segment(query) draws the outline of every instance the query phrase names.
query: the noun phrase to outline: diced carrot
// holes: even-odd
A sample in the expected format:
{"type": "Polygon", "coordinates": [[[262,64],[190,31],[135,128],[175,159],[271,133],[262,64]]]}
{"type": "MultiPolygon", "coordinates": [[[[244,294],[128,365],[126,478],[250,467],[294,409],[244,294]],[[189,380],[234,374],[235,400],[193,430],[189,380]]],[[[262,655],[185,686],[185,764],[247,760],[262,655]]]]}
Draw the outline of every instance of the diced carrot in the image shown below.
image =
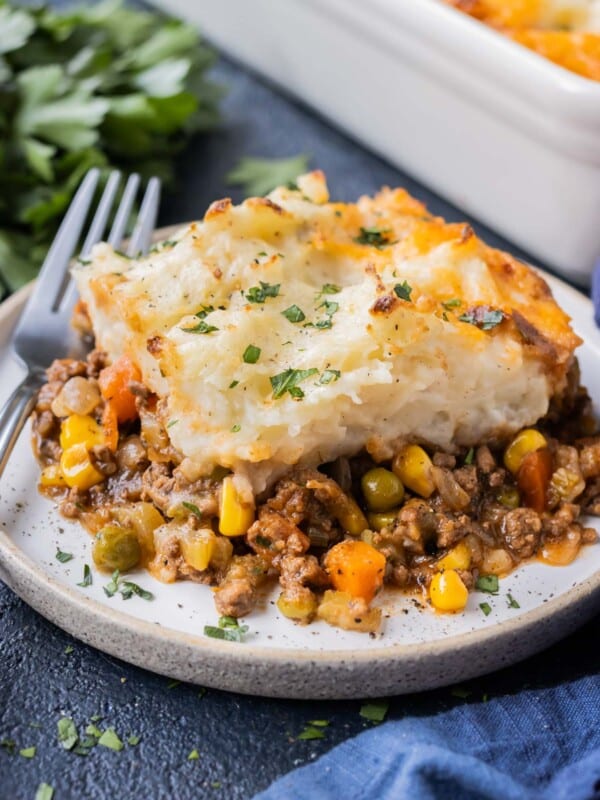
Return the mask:
{"type": "Polygon", "coordinates": [[[117,449],[119,434],[117,413],[113,403],[108,400],[105,404],[102,416],[102,425],[106,446],[110,448],[113,452],[117,449]]]}
{"type": "Polygon", "coordinates": [[[363,598],[367,603],[371,601],[383,583],[386,561],[385,556],[369,544],[360,540],[345,540],[334,546],[326,555],[324,561],[324,566],[336,590],[349,593],[353,597],[363,598]]]}
{"type": "Polygon", "coordinates": [[[128,355],[124,354],[109,366],[101,371],[98,381],[103,398],[113,406],[119,423],[131,421],[137,418],[138,414],[136,407],[134,394],[129,389],[130,382],[141,380],[141,372],[128,355]]]}
{"type": "Polygon", "coordinates": [[[517,475],[517,483],[524,505],[540,513],[545,510],[547,502],[547,495],[553,469],[551,452],[547,447],[527,454],[523,459],[517,475]]]}

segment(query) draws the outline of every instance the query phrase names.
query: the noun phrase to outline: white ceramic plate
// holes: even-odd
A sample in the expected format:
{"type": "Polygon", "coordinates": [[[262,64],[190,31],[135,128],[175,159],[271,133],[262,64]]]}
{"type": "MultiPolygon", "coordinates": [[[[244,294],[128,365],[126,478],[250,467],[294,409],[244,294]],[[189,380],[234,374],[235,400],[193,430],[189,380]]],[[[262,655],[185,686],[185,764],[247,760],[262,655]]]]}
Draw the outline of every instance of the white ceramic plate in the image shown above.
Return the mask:
{"type": "MultiPolygon", "coordinates": [[[[155,594],[155,600],[108,598],[102,590],[109,578],[93,570],[93,585],[80,588],[84,564],[91,564],[90,538],[78,524],[61,519],[51,502],[39,495],[36,488],[38,472],[26,430],[19,440],[0,486],[0,577],[33,608],[76,637],[104,651],[156,672],[217,688],[279,697],[362,697],[422,690],[462,680],[511,664],[553,643],[592,616],[600,601],[600,545],[586,546],[574,564],[558,569],[534,561],[501,580],[498,597],[473,592],[463,615],[437,615],[412,598],[393,593],[378,599],[386,614],[383,632],[375,638],[315,623],[306,627],[297,626],[280,616],[274,604],[277,590],[265,599],[264,606],[247,619],[250,631],[243,644],[224,642],[202,636],[204,624],[217,624],[211,588],[191,583],[160,584],[144,571],[132,573],[129,578],[155,594]],[[55,559],[56,548],[74,554],[74,558],[64,565],[55,559]],[[478,605],[485,600],[493,609],[486,617],[478,605]],[[508,592],[518,601],[520,608],[509,607],[508,592]]],[[[591,301],[563,283],[547,277],[559,303],[573,316],[575,328],[585,341],[580,351],[583,378],[593,397],[600,398],[600,337],[593,325],[591,301]]],[[[23,291],[0,307],[0,403],[6,398],[21,376],[20,370],[7,353],[7,342],[27,294],[23,291]]]]}

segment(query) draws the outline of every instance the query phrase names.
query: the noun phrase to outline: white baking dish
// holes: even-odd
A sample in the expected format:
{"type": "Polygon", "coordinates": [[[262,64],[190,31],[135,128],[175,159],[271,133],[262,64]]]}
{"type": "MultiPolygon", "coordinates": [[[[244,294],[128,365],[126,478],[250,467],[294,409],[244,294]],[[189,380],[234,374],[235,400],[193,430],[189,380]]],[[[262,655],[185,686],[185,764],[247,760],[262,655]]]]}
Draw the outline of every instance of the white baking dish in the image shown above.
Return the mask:
{"type": "Polygon", "coordinates": [[[436,0],[360,0],[160,0],[159,5],[202,26],[203,31],[220,47],[307,102],[358,139],[572,280],[585,284],[600,250],[600,85],[566,71],[436,0]]]}

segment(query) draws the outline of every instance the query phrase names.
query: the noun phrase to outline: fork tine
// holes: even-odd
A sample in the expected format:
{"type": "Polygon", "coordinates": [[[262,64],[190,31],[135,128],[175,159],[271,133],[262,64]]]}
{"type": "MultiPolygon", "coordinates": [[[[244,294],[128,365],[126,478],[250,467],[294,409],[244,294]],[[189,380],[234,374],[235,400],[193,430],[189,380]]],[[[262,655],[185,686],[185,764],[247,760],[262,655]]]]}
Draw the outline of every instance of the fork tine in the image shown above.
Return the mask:
{"type": "Polygon", "coordinates": [[[137,221],[129,244],[127,253],[130,257],[134,257],[139,253],[145,253],[149,247],[157,216],[160,198],[160,180],[153,176],[149,181],[141,206],[137,221]]]}
{"type": "Polygon", "coordinates": [[[87,173],[75,195],[44,261],[30,301],[30,308],[39,303],[48,308],[48,299],[56,297],[57,292],[62,286],[62,277],[77,246],[94,194],[100,174],[100,169],[94,168],[87,173]]]}
{"type": "Polygon", "coordinates": [[[134,203],[140,181],[140,176],[134,172],[128,179],[124,191],[108,240],[109,244],[116,249],[120,247],[134,203]]]}
{"type": "MultiPolygon", "coordinates": [[[[121,172],[115,169],[109,176],[83,245],[81,251],[81,256],[85,257],[89,254],[94,245],[101,241],[121,179],[121,172]]],[[[60,303],[60,309],[64,310],[73,306],[77,296],[77,290],[69,272],[67,272],[62,287],[62,299],[56,298],[55,307],[60,303]]]]}

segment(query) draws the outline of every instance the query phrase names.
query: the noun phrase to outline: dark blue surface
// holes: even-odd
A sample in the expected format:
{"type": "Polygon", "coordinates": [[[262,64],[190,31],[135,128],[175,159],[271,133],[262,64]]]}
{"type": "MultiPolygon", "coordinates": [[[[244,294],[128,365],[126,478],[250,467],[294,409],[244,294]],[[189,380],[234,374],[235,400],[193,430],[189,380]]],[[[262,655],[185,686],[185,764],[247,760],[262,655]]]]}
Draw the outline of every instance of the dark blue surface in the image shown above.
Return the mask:
{"type": "MultiPolygon", "coordinates": [[[[90,798],[98,800],[217,798],[250,798],[277,777],[321,755],[336,744],[371,726],[359,716],[360,702],[291,702],[249,698],[210,690],[200,698],[197,687],[182,685],[169,688],[169,680],[126,665],[75,641],[31,610],[0,584],[0,738],[14,739],[18,748],[36,745],[37,754],[29,760],[0,747],[0,800],[32,800],[41,780],[55,787],[55,800],[90,798]],[[103,715],[101,726],[112,725],[123,736],[133,733],[142,736],[140,744],[117,753],[97,746],[87,758],[63,750],[56,741],[56,722],[63,713],[83,727],[93,714],[103,715]],[[295,738],[309,720],[317,718],[331,721],[324,740],[299,741],[295,738]],[[199,760],[187,761],[191,749],[198,749],[199,760]]],[[[431,210],[456,221],[466,217],[408,178],[233,65],[223,62],[216,69],[217,78],[229,86],[223,130],[196,142],[182,160],[180,193],[164,202],[161,222],[166,224],[200,216],[214,198],[231,192],[224,186],[224,175],[241,155],[283,156],[305,151],[328,175],[333,196],[346,200],[378,189],[382,184],[403,185],[428,204],[431,210]]],[[[425,717],[481,701],[482,696],[502,698],[508,709],[526,684],[533,690],[561,685],[581,677],[597,675],[600,625],[598,618],[574,636],[524,664],[468,684],[469,697],[460,700],[448,689],[391,700],[390,718],[425,717]]],[[[474,222],[474,227],[496,245],[509,246],[474,222]]]]}

